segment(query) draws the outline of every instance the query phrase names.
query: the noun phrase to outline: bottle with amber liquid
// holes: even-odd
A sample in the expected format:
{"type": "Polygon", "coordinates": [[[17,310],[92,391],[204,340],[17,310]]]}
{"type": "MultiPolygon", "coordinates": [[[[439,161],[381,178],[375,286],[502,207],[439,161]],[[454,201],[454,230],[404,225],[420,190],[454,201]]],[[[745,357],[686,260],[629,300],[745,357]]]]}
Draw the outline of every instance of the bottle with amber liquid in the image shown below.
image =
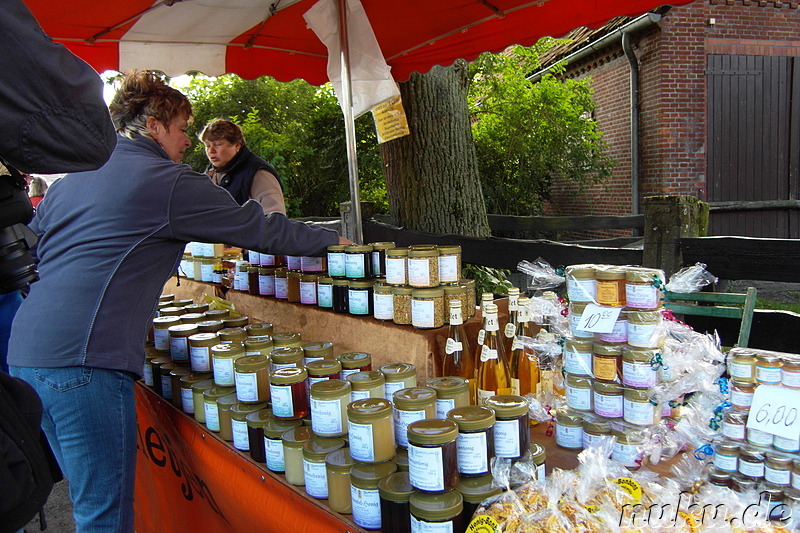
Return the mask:
{"type": "Polygon", "coordinates": [[[510,348],[517,330],[518,318],[518,304],[520,296],[520,290],[516,287],[512,287],[508,289],[508,309],[509,315],[508,322],[503,329],[504,335],[506,339],[505,345],[510,348]]]}
{"type": "Polygon", "coordinates": [[[473,406],[476,402],[476,374],[474,361],[467,336],[463,324],[461,302],[457,300],[451,300],[449,314],[449,329],[443,359],[442,376],[455,376],[464,378],[469,382],[470,402],[473,406]]]}
{"type": "Polygon", "coordinates": [[[478,367],[477,376],[477,405],[483,405],[488,398],[495,395],[511,394],[511,384],[509,367],[502,336],[500,332],[497,305],[492,303],[487,303],[484,308],[483,321],[483,328],[484,336],[483,343],[476,348],[475,359],[478,367]]]}
{"type": "Polygon", "coordinates": [[[521,296],[518,301],[518,320],[516,329],[507,355],[509,362],[511,377],[512,394],[523,396],[530,393],[536,393],[539,376],[538,364],[535,358],[527,352],[520,338],[524,337],[533,338],[531,329],[529,307],[529,299],[521,296]]]}

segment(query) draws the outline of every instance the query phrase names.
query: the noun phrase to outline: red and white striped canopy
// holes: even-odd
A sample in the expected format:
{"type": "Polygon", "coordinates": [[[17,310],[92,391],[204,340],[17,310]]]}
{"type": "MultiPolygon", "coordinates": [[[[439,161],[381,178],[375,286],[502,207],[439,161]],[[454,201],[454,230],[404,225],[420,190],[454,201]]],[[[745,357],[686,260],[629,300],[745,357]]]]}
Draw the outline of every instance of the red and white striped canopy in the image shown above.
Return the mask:
{"type": "MultiPolygon", "coordinates": [[[[248,79],[268,74],[282,81],[300,78],[317,85],[327,82],[327,50],[306,24],[303,15],[317,0],[37,0],[25,0],[45,31],[99,71],[144,68],[160,70],[171,76],[198,70],[210,76],[233,72],[248,79]]],[[[639,15],[661,4],[658,0],[361,0],[395,80],[404,81],[414,72],[425,72],[435,65],[447,65],[459,58],[472,59],[484,51],[497,52],[512,44],[531,45],[544,35],[560,36],[579,26],[596,27],[619,15],[639,15]]],[[[672,5],[686,4],[691,0],[673,0],[672,5]]]]}

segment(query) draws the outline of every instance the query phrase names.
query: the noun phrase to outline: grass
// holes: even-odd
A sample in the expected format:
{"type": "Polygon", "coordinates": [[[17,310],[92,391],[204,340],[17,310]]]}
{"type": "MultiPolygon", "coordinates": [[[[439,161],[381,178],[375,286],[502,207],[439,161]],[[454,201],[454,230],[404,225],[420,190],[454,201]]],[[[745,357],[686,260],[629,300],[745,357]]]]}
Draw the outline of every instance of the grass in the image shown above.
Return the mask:
{"type": "Polygon", "coordinates": [[[788,302],[761,298],[757,298],[756,303],[756,309],[778,310],[791,311],[800,314],[800,303],[786,303],[788,302]]]}

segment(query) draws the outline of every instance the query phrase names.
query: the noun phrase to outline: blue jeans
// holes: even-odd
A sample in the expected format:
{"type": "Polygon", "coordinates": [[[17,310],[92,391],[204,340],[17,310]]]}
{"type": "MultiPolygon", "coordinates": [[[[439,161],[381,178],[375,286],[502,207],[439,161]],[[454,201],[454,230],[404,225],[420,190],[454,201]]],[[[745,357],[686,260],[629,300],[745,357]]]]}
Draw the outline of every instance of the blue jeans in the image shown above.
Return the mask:
{"type": "Polygon", "coordinates": [[[131,533],[134,525],[133,501],[136,453],[136,416],[132,377],[122,372],[86,367],[44,368],[27,368],[11,366],[10,373],[33,385],[43,402],[42,427],[68,483],[78,533],[131,533]]]}

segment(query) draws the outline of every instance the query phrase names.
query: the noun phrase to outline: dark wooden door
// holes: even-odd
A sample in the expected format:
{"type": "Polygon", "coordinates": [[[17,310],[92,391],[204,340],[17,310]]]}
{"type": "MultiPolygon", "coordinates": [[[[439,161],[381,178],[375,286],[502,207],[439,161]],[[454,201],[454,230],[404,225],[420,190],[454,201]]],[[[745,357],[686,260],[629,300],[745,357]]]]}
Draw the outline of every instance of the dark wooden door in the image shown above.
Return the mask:
{"type": "Polygon", "coordinates": [[[797,174],[798,144],[798,114],[799,108],[796,58],[760,56],[710,54],[708,58],[707,82],[708,110],[707,198],[711,205],[732,202],[751,202],[746,210],[723,204],[724,211],[711,210],[710,235],[737,235],[757,237],[800,238],[797,206],[791,205],[798,200],[797,174]]]}

